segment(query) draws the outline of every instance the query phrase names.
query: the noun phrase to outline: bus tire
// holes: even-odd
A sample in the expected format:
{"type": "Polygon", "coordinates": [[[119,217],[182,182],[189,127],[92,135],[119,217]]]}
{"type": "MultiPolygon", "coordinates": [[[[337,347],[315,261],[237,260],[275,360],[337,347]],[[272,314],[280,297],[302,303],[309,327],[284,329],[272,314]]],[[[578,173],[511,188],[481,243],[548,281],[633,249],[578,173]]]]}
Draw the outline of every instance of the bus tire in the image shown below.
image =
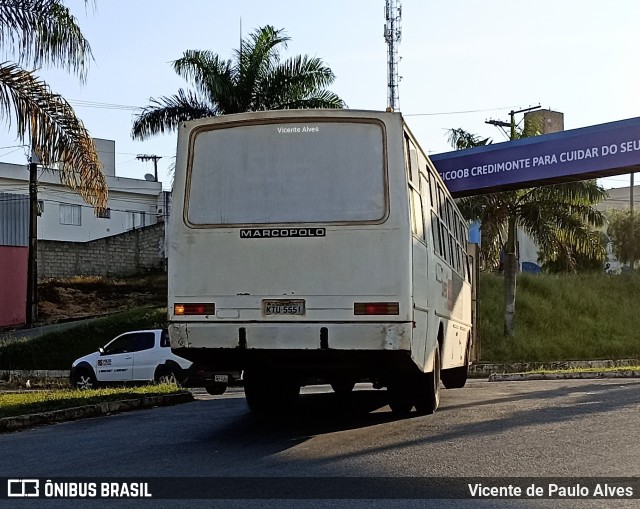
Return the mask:
{"type": "Polygon", "coordinates": [[[252,412],[259,413],[272,413],[289,410],[296,402],[300,391],[300,384],[292,380],[268,380],[266,375],[262,375],[254,372],[245,372],[244,377],[244,388],[247,405],[252,412]]]}
{"type": "Polygon", "coordinates": [[[210,395],[221,395],[225,393],[227,388],[227,383],[221,383],[216,383],[204,386],[205,391],[210,395]]]}
{"type": "Polygon", "coordinates": [[[442,382],[445,388],[448,389],[463,388],[467,382],[468,376],[469,354],[469,347],[468,345],[465,352],[464,365],[459,367],[442,370],[441,377],[442,382]]]}
{"type": "Polygon", "coordinates": [[[424,415],[429,415],[434,413],[438,408],[440,400],[440,364],[441,366],[439,345],[436,345],[432,369],[430,372],[418,374],[418,379],[414,387],[415,391],[415,404],[417,412],[424,415]]]}
{"type": "Polygon", "coordinates": [[[412,387],[408,376],[398,375],[392,383],[390,383],[387,389],[388,395],[388,404],[394,414],[400,416],[405,416],[410,413],[414,405],[412,387]]]}
{"type": "Polygon", "coordinates": [[[337,395],[342,396],[349,394],[352,392],[355,386],[355,381],[347,379],[342,379],[338,380],[331,381],[331,386],[333,390],[337,395]]]}

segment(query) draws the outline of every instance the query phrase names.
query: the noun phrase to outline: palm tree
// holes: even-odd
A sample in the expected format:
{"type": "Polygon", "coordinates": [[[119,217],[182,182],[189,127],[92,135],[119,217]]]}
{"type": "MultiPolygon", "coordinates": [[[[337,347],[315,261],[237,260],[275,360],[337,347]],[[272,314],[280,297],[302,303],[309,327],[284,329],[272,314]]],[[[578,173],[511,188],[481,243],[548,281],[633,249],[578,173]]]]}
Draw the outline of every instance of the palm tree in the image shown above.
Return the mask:
{"type": "Polygon", "coordinates": [[[16,62],[6,61],[0,63],[0,114],[10,127],[14,120],[18,138],[23,143],[28,136],[32,150],[44,166],[60,163],[60,178],[62,183],[80,194],[86,202],[98,209],[106,208],[108,192],[106,182],[93,140],[73,109],[63,97],[52,92],[46,83],[24,67],[57,66],[77,75],[81,81],[85,80],[88,65],[92,57],[90,46],[82,34],[75,19],[60,0],[0,0],[0,47],[9,55],[16,57],[16,62]]]}
{"type": "MultiPolygon", "coordinates": [[[[512,336],[514,332],[517,262],[515,251],[516,233],[519,227],[537,243],[546,260],[551,261],[559,260],[566,264],[570,270],[575,270],[578,257],[583,256],[603,260],[605,256],[599,233],[592,228],[602,226],[605,219],[593,206],[606,198],[607,192],[593,180],[587,180],[562,184],[488,194],[457,199],[457,204],[466,220],[481,221],[482,249],[484,258],[497,262],[501,253],[505,253],[504,266],[504,336],[512,336]]],[[[462,130],[450,130],[449,141],[455,148],[459,141],[480,141],[479,145],[485,145],[488,140],[480,140],[462,130]]],[[[529,134],[526,130],[517,134],[523,137],[529,134]]]]}
{"type": "Polygon", "coordinates": [[[298,56],[282,61],[280,57],[280,48],[285,48],[289,39],[281,29],[277,30],[270,25],[257,29],[241,42],[239,49],[234,51],[234,60],[226,60],[211,51],[188,50],[184,52],[183,57],[173,62],[174,72],[193,83],[195,90],[188,92],[181,88],[174,96],[151,99],[151,104],[143,109],[133,123],[132,138],[144,139],[156,134],[174,130],[183,121],[206,117],[251,111],[312,108],[343,108],[345,103],[336,95],[326,89],[335,79],[333,72],[318,58],[298,56]]]}

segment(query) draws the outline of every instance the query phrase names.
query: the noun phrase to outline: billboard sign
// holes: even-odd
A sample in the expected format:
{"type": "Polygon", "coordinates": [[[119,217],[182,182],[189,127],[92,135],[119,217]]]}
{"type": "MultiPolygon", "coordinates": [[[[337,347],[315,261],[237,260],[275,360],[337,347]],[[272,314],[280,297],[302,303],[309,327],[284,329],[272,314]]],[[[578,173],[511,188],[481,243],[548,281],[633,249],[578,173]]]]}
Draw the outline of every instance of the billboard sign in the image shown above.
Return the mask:
{"type": "Polygon", "coordinates": [[[474,148],[433,155],[430,158],[454,197],[482,194],[520,188],[610,176],[640,170],[640,117],[625,120],[474,148]]]}

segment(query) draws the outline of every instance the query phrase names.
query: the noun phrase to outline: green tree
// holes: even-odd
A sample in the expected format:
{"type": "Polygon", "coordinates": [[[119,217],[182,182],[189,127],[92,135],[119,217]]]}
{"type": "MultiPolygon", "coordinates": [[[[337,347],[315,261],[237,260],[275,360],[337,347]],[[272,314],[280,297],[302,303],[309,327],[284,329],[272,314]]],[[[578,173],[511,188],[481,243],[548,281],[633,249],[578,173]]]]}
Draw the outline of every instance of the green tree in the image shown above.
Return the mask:
{"type": "MultiPolygon", "coordinates": [[[[561,260],[569,270],[575,270],[578,256],[582,255],[604,261],[605,252],[598,232],[592,228],[603,225],[603,215],[593,207],[606,197],[606,192],[593,180],[588,180],[563,184],[507,191],[457,199],[457,203],[466,220],[481,222],[482,250],[486,261],[495,264],[503,256],[504,280],[504,336],[510,336],[514,334],[517,271],[516,242],[516,232],[519,227],[536,242],[547,261],[554,262],[561,260]]],[[[537,127],[525,124],[525,130],[512,132],[512,138],[535,135],[537,127]]],[[[462,130],[450,130],[449,142],[455,147],[459,146],[462,130]]],[[[488,141],[476,139],[484,145],[488,141]]],[[[475,140],[472,134],[467,140],[475,140]]]]}
{"type": "Polygon", "coordinates": [[[563,248],[549,255],[542,251],[538,251],[538,258],[543,270],[550,273],[591,272],[602,272],[604,268],[604,260],[601,249],[597,245],[598,241],[604,250],[609,240],[607,236],[602,232],[598,232],[597,236],[599,239],[593,238],[595,245],[593,251],[587,254],[575,251],[569,246],[563,246],[563,248]]]}
{"type": "Polygon", "coordinates": [[[10,127],[15,127],[18,139],[23,143],[28,139],[31,148],[45,166],[60,163],[60,178],[62,183],[80,194],[86,202],[97,208],[106,208],[108,193],[106,182],[94,143],[88,132],[67,101],[61,96],[52,92],[49,86],[32,71],[24,69],[56,66],[76,75],[84,82],[92,54],[89,44],[82,34],[76,20],[60,0],[0,0],[0,46],[6,57],[14,59],[0,63],[0,114],[10,127]]]}
{"type": "Polygon", "coordinates": [[[326,89],[335,79],[333,72],[318,58],[302,56],[281,60],[280,49],[285,48],[289,39],[281,29],[277,30],[270,25],[256,30],[241,41],[240,48],[234,52],[234,59],[226,60],[211,51],[189,50],[184,52],[183,57],[173,62],[173,67],[176,73],[193,84],[195,90],[187,91],[181,89],[173,96],[150,100],[151,104],[144,108],[134,121],[132,132],[133,138],[143,139],[156,134],[175,130],[181,122],[199,118],[251,111],[312,108],[343,108],[345,103],[336,95],[326,89]]]}
{"type": "Polygon", "coordinates": [[[633,219],[629,208],[624,210],[611,210],[607,212],[607,220],[608,222],[607,233],[612,243],[613,251],[618,261],[629,264],[631,260],[640,260],[640,220],[635,213],[633,219]],[[633,237],[631,230],[632,220],[633,222],[633,237]]]}

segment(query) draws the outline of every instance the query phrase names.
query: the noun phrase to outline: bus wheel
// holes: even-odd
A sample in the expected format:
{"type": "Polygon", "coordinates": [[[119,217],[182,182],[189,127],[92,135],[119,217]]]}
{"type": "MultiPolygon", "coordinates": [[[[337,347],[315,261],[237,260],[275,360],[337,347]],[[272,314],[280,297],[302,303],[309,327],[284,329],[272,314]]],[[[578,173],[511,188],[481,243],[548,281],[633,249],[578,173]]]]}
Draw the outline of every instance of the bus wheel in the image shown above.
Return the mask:
{"type": "Polygon", "coordinates": [[[334,392],[339,395],[346,395],[352,392],[355,386],[355,382],[353,380],[345,379],[335,380],[335,381],[331,382],[331,386],[334,392]]]}
{"type": "Polygon", "coordinates": [[[389,399],[388,403],[393,413],[400,416],[405,416],[409,414],[414,405],[412,395],[413,393],[410,381],[408,376],[402,376],[398,375],[394,381],[390,383],[387,389],[389,399]]]}
{"type": "Polygon", "coordinates": [[[414,387],[415,393],[415,402],[416,410],[421,414],[433,414],[439,406],[440,396],[440,350],[437,344],[434,355],[433,369],[430,372],[418,374],[416,383],[414,387]]]}
{"type": "Polygon", "coordinates": [[[456,368],[442,370],[441,377],[442,383],[446,389],[462,388],[465,386],[468,376],[469,354],[469,342],[465,352],[464,365],[456,368]]]}
{"type": "Polygon", "coordinates": [[[246,400],[250,410],[257,413],[273,413],[291,408],[295,403],[299,395],[300,389],[300,385],[296,381],[282,380],[268,380],[267,375],[251,372],[244,373],[244,388],[246,400]]]}

